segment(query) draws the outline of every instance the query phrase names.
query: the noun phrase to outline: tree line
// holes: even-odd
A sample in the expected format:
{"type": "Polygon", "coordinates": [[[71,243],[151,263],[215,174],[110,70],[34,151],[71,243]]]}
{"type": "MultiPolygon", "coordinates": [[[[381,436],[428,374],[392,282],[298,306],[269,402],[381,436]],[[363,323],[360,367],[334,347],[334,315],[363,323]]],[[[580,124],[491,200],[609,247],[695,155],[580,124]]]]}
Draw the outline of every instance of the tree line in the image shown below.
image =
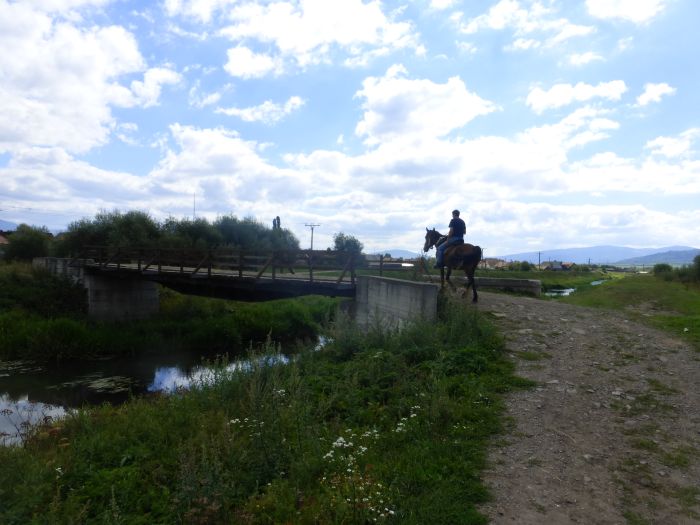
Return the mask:
{"type": "MultiPolygon", "coordinates": [[[[39,227],[22,224],[8,236],[9,244],[4,247],[4,260],[30,260],[34,257],[47,256],[67,257],[78,256],[82,248],[89,245],[130,246],[157,246],[161,248],[192,249],[204,249],[220,247],[262,252],[277,250],[300,250],[299,239],[289,230],[280,227],[270,228],[253,218],[240,219],[233,215],[219,216],[212,222],[205,218],[168,218],[161,222],[142,211],[114,211],[100,211],[92,218],[84,218],[70,223],[65,231],[55,236],[44,226],[39,227]]],[[[331,249],[361,253],[363,246],[355,237],[339,232],[334,235],[334,245],[331,249]]]]}
{"type": "Polygon", "coordinates": [[[661,263],[654,265],[653,270],[653,274],[666,280],[677,280],[684,283],[691,282],[700,282],[700,254],[694,257],[692,265],[685,265],[675,268],[669,264],[661,263]]]}

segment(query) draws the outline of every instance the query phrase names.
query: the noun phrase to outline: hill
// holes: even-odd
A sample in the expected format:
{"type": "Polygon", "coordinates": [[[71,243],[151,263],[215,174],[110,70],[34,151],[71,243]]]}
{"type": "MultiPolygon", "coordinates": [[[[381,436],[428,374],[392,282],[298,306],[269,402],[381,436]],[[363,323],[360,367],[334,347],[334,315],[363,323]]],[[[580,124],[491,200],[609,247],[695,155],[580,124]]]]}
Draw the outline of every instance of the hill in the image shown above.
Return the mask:
{"type": "Polygon", "coordinates": [[[0,231],[13,231],[17,228],[17,224],[8,221],[2,220],[0,220],[0,231]]]}
{"type": "Polygon", "coordinates": [[[616,264],[625,265],[653,265],[662,263],[666,263],[672,265],[688,265],[693,263],[693,259],[700,254],[700,249],[692,249],[690,250],[679,250],[656,253],[645,256],[632,258],[619,261],[616,264]]]}
{"type": "Polygon", "coordinates": [[[507,260],[524,261],[535,263],[542,261],[553,260],[583,264],[589,263],[596,264],[613,264],[625,260],[647,256],[660,253],[697,250],[696,248],[685,246],[672,246],[657,248],[634,248],[618,246],[604,245],[600,246],[547,250],[528,252],[497,256],[496,257],[507,260]]]}

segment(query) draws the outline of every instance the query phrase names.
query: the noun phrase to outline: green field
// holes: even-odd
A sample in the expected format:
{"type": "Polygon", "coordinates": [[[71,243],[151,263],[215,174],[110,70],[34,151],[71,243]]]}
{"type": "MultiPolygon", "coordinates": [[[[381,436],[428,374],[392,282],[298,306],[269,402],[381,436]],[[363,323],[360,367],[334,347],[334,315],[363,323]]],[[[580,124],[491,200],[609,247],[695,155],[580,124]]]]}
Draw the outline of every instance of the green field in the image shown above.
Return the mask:
{"type": "Polygon", "coordinates": [[[669,280],[649,274],[638,275],[626,273],[624,278],[618,278],[601,286],[584,288],[570,296],[558,299],[568,303],[591,307],[623,310],[637,317],[640,321],[647,322],[690,341],[700,350],[700,284],[696,282],[683,283],[676,280],[669,280]]]}

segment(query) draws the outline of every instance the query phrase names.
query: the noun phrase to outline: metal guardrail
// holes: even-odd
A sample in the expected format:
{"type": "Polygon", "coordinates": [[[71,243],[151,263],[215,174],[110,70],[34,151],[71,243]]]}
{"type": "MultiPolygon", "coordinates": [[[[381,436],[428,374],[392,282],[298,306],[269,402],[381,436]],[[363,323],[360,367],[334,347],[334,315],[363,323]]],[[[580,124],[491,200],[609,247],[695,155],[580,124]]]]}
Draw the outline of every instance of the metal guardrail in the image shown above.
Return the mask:
{"type": "Polygon", "coordinates": [[[333,280],[317,276],[319,272],[341,272],[335,280],[339,285],[347,277],[351,284],[355,284],[357,255],[351,252],[311,250],[279,250],[263,253],[224,248],[198,250],[194,249],[154,248],[102,246],[85,246],[75,259],[91,260],[87,265],[104,269],[127,270],[140,272],[177,273],[193,277],[206,276],[210,278],[214,274],[224,274],[241,278],[278,278],[279,273],[288,271],[291,275],[285,275],[285,279],[305,280],[311,282],[315,280],[333,280]]]}

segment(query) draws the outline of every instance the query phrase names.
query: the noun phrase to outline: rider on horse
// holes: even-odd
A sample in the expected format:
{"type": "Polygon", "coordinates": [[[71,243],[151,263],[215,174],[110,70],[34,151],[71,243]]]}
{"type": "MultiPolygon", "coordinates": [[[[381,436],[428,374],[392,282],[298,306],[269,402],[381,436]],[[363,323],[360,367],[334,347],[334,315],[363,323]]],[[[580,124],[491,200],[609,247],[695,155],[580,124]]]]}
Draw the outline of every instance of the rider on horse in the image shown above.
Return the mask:
{"type": "Polygon", "coordinates": [[[452,219],[449,224],[449,230],[446,241],[436,247],[436,261],[435,268],[442,268],[444,265],[444,253],[448,247],[464,243],[464,236],[466,232],[466,225],[464,221],[459,218],[460,213],[459,210],[453,210],[452,215],[452,219]]]}

